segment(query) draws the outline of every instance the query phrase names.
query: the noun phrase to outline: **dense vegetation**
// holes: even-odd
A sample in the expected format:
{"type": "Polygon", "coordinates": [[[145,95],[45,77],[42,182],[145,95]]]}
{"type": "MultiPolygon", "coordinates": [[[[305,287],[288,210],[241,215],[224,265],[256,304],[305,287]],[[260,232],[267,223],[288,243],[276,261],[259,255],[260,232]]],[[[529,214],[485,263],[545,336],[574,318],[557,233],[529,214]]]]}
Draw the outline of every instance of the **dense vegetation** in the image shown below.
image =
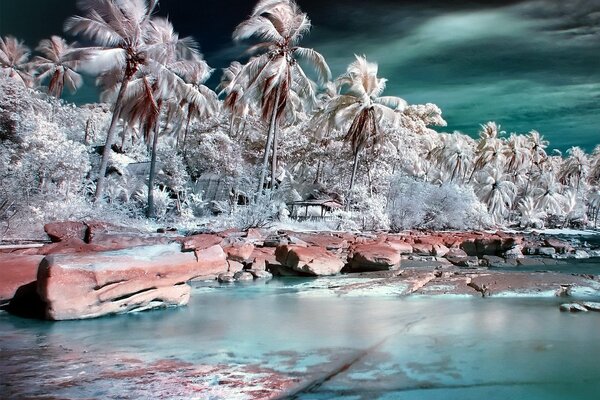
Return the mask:
{"type": "Polygon", "coordinates": [[[384,95],[387,80],[378,76],[378,65],[359,55],[343,74],[333,80],[324,56],[299,44],[311,27],[308,17],[292,0],[261,0],[233,34],[234,40],[248,42],[250,58],[233,64],[222,72],[221,85],[213,91],[204,84],[214,71],[205,62],[194,39],[179,37],[169,20],[154,16],[155,0],[84,0],[79,2],[81,13],[65,23],[65,32],[83,38],[91,47],[74,47],[58,36],[41,41],[32,59],[30,49],[14,37],[0,37],[0,233],[15,235],[42,222],[59,219],[97,218],[142,223],[155,222],[196,226],[202,217],[211,219],[210,228],[260,226],[270,221],[288,219],[290,201],[328,196],[344,204],[329,228],[394,229],[463,229],[502,226],[538,227],[596,225],[600,203],[600,148],[589,156],[576,146],[565,154],[546,154],[548,144],[538,132],[505,134],[493,121],[482,125],[479,140],[457,132],[440,134],[430,128],[446,126],[440,109],[435,104],[411,105],[399,97],[384,95]],[[82,86],[81,71],[95,71],[102,103],[76,107],[60,100],[64,90],[75,91],[82,86]],[[229,188],[228,200],[209,199],[196,182],[204,177],[214,177],[229,188]]]}

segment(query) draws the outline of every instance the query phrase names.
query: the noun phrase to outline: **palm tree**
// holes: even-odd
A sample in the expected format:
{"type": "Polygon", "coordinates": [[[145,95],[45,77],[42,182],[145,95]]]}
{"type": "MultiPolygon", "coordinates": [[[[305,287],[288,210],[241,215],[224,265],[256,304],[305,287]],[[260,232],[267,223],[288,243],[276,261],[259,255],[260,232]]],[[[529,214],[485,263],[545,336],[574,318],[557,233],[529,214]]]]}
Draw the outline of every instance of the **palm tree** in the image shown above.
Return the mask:
{"type": "Polygon", "coordinates": [[[581,183],[588,175],[590,167],[590,163],[588,157],[580,147],[576,146],[567,150],[568,157],[564,162],[560,171],[559,175],[561,183],[565,185],[572,184],[574,179],[577,193],[579,193],[581,183]]]}
{"type": "Polygon", "coordinates": [[[0,76],[8,77],[20,82],[26,87],[30,87],[32,83],[32,77],[28,70],[29,66],[28,61],[31,53],[29,48],[21,41],[12,36],[7,36],[3,38],[0,36],[0,76]]]}
{"type": "Polygon", "coordinates": [[[500,131],[500,126],[493,122],[488,122],[485,124],[481,125],[481,129],[479,134],[480,138],[475,154],[476,156],[475,162],[469,179],[469,183],[476,172],[480,171],[488,165],[499,166],[503,164],[504,160],[504,156],[502,152],[504,144],[502,140],[499,136],[504,131],[500,131]]]}
{"type": "Polygon", "coordinates": [[[123,99],[129,84],[138,70],[149,62],[145,37],[149,28],[151,16],[158,2],[157,0],[82,0],[77,3],[84,15],[70,17],[65,24],[65,31],[76,35],[79,34],[94,43],[98,46],[81,49],[80,57],[96,57],[98,61],[107,62],[106,68],[118,83],[118,93],[114,104],[113,115],[108,131],[100,166],[95,195],[96,200],[100,199],[103,194],[107,169],[111,151],[111,147],[115,139],[117,123],[120,117],[123,99]]]}
{"type": "Polygon", "coordinates": [[[233,136],[236,124],[236,121],[244,120],[250,111],[249,105],[242,102],[241,99],[244,93],[244,89],[245,83],[241,74],[243,70],[243,65],[235,60],[229,67],[223,69],[223,74],[219,85],[217,88],[219,95],[225,94],[226,98],[223,105],[230,113],[230,135],[233,136]]]}
{"type": "Polygon", "coordinates": [[[536,201],[537,208],[546,212],[552,215],[562,215],[563,211],[563,205],[565,204],[566,200],[562,193],[562,189],[560,183],[557,181],[554,173],[548,171],[543,173],[542,173],[537,182],[533,191],[533,195],[536,201]]]}
{"type": "Polygon", "coordinates": [[[165,129],[171,121],[169,117],[177,114],[170,111],[175,107],[185,105],[190,106],[197,116],[206,116],[217,109],[216,94],[197,82],[207,79],[211,70],[201,58],[197,44],[192,38],[180,38],[169,21],[163,18],[154,18],[150,22],[146,38],[147,51],[154,62],[140,68],[127,93],[124,111],[130,121],[136,122],[143,127],[144,137],[151,150],[151,162],[148,186],[148,204],[147,215],[151,218],[155,217],[154,202],[154,183],[156,175],[156,163],[158,139],[161,133],[160,115],[163,109],[168,109],[164,121],[165,129]],[[186,79],[197,83],[191,84],[186,83],[186,79]]]}
{"type": "Polygon", "coordinates": [[[312,81],[308,78],[298,62],[299,58],[312,64],[319,78],[323,83],[331,78],[330,70],[323,56],[314,50],[297,46],[302,37],[310,31],[311,25],[308,17],[293,0],[260,0],[249,18],[238,26],[233,34],[234,40],[238,41],[252,38],[259,39],[259,43],[251,47],[248,51],[259,55],[249,60],[232,85],[243,85],[244,91],[241,100],[244,104],[260,103],[262,119],[270,124],[268,132],[259,184],[258,192],[262,192],[266,173],[271,144],[274,152],[271,159],[271,187],[275,186],[275,172],[277,164],[278,132],[278,124],[286,114],[293,114],[300,98],[313,102],[315,96],[312,81]]]}
{"type": "Polygon", "coordinates": [[[72,93],[73,93],[82,86],[83,80],[81,76],[77,71],[80,64],[80,60],[71,58],[70,54],[73,50],[73,46],[68,44],[63,38],[57,36],[53,36],[49,39],[41,40],[36,50],[43,55],[34,57],[31,64],[34,67],[37,80],[40,84],[45,81],[49,80],[48,87],[48,94],[60,98],[65,87],[72,93]]]}
{"type": "Polygon", "coordinates": [[[516,188],[513,182],[504,175],[501,169],[492,167],[481,172],[478,176],[476,182],[476,192],[480,200],[487,205],[488,209],[493,221],[497,224],[501,224],[510,209],[516,196],[516,188]]]}
{"type": "Polygon", "coordinates": [[[469,142],[468,137],[457,132],[453,134],[444,134],[441,136],[442,140],[442,145],[436,148],[432,154],[439,165],[444,167],[450,174],[450,180],[452,183],[456,179],[464,180],[472,162],[473,152],[473,146],[469,142]]]}
{"type": "MultiPolygon", "coordinates": [[[[349,189],[350,194],[354,186],[360,155],[363,150],[379,143],[382,139],[381,126],[384,121],[393,121],[401,114],[395,111],[400,111],[407,107],[407,102],[398,97],[382,96],[387,80],[377,77],[378,67],[376,63],[368,62],[364,56],[355,56],[356,60],[348,66],[347,71],[336,80],[340,92],[328,101],[321,110],[314,116],[313,123],[325,136],[336,129],[345,130],[344,140],[350,144],[354,159],[349,189]]],[[[347,206],[351,205],[349,200],[347,206]]]]}

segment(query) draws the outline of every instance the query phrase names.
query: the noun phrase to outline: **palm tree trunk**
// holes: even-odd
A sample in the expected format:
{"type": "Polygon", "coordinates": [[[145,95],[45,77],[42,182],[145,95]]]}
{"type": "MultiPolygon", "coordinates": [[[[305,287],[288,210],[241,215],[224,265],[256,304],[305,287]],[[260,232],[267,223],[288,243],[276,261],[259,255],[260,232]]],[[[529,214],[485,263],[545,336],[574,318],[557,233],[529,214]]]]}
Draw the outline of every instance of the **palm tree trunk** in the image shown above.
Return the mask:
{"type": "Polygon", "coordinates": [[[148,186],[148,194],[147,217],[150,218],[155,218],[156,214],[154,204],[154,196],[153,191],[156,172],[156,160],[157,156],[156,152],[159,134],[159,128],[160,124],[161,123],[157,122],[152,143],[151,161],[150,168],[148,186]]]}
{"type": "Polygon", "coordinates": [[[278,139],[278,133],[277,124],[275,124],[273,132],[273,150],[271,166],[271,191],[275,190],[276,178],[277,159],[278,139]]]}
{"type": "Polygon", "coordinates": [[[269,152],[271,148],[274,133],[276,129],[277,122],[277,118],[278,104],[280,100],[281,92],[281,86],[278,86],[276,97],[275,106],[272,113],[270,125],[265,148],[265,152],[263,157],[263,161],[257,194],[257,198],[262,192],[266,175],[268,162],[269,152]]]}
{"type": "Polygon", "coordinates": [[[186,127],[184,132],[184,136],[182,146],[183,158],[185,159],[187,151],[186,148],[187,139],[189,127],[191,119],[191,115],[188,115],[187,121],[186,123],[186,127]]]}
{"type": "Polygon", "coordinates": [[[354,185],[358,166],[359,162],[359,150],[357,150],[354,155],[354,161],[349,190],[348,200],[347,201],[346,207],[346,211],[349,211],[350,209],[352,198],[352,192],[354,185]]]}
{"type": "Polygon", "coordinates": [[[115,139],[116,128],[121,108],[122,101],[128,85],[131,78],[126,73],[120,88],[114,108],[112,117],[103,151],[99,172],[94,201],[98,201],[103,195],[105,187],[106,175],[109,159],[110,159],[111,147],[115,139]]]}

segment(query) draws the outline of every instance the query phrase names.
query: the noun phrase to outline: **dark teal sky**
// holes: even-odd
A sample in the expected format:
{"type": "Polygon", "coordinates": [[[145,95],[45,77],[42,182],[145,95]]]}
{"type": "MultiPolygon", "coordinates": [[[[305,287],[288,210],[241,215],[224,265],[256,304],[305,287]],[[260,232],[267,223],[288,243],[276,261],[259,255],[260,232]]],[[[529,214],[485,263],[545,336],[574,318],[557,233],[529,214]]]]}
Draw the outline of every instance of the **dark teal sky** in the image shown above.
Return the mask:
{"type": "MultiPolygon", "coordinates": [[[[403,97],[412,103],[434,102],[441,107],[449,124],[447,131],[460,130],[475,136],[480,123],[495,119],[507,131],[524,133],[535,128],[551,141],[551,147],[563,150],[576,144],[591,150],[600,140],[600,0],[455,1],[423,0],[406,1],[378,0],[297,0],[311,18],[315,27],[305,43],[326,55],[335,75],[341,73],[355,54],[364,54],[380,64],[380,75],[389,79],[387,93],[403,97]]],[[[232,45],[230,38],[233,28],[247,15],[254,4],[253,0],[162,0],[160,13],[171,17],[177,30],[186,35],[193,35],[201,44],[209,64],[220,69],[232,60],[241,58],[242,48],[232,45]]],[[[41,38],[61,31],[62,21],[75,11],[74,0],[0,0],[0,35],[10,33],[25,39],[31,47],[41,38]]],[[[81,95],[87,100],[93,99],[93,92],[81,95]]]]}

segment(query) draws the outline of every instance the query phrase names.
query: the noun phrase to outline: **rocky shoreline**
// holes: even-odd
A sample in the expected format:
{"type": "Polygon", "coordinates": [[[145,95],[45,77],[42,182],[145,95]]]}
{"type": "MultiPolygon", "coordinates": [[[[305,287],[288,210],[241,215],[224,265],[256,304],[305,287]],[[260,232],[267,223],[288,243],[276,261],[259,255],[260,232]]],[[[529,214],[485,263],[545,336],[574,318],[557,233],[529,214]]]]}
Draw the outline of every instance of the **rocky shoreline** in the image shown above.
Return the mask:
{"type": "MultiPolygon", "coordinates": [[[[151,234],[101,222],[55,222],[44,226],[51,242],[36,246],[0,246],[0,302],[4,309],[19,315],[56,320],[81,319],[187,304],[191,290],[190,281],[216,279],[223,284],[257,280],[268,280],[274,276],[298,276],[311,277],[334,276],[368,278],[361,281],[338,279],[332,288],[338,294],[379,290],[383,287],[392,287],[397,295],[536,296],[588,297],[600,295],[600,278],[596,275],[542,271],[566,265],[568,260],[599,257],[600,251],[584,240],[554,237],[538,234],[470,232],[406,232],[398,234],[379,233],[299,232],[258,230],[206,233],[184,236],[167,229],[151,234]],[[519,268],[530,268],[538,272],[515,271],[519,268]]],[[[566,301],[561,310],[568,311],[598,310],[596,303],[566,301]]]]}

